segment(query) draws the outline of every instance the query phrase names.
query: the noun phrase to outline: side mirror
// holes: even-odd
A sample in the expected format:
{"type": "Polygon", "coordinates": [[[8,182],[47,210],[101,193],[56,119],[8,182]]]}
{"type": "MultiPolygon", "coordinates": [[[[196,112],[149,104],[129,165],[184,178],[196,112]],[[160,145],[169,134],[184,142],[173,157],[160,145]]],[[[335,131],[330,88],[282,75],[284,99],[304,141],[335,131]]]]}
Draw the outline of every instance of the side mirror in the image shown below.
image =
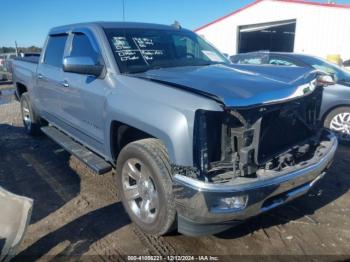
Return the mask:
{"type": "Polygon", "coordinates": [[[334,78],[333,76],[324,74],[325,75],[319,75],[317,78],[317,85],[319,86],[323,86],[334,85],[336,83],[334,78]]]}
{"type": "Polygon", "coordinates": [[[63,59],[63,70],[66,72],[76,73],[81,74],[92,75],[97,77],[100,76],[105,66],[101,64],[96,60],[90,57],[76,57],[68,56],[63,59]]]}
{"type": "Polygon", "coordinates": [[[223,53],[223,54],[227,60],[231,63],[233,63],[233,60],[231,58],[233,57],[231,56],[227,53],[223,53]]]}

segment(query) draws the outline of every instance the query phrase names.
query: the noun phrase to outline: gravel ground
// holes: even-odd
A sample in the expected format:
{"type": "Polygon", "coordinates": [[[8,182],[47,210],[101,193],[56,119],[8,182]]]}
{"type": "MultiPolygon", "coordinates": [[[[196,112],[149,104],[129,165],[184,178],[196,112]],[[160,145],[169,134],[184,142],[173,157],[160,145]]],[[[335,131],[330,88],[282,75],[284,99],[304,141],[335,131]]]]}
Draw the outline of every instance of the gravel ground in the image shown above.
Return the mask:
{"type": "Polygon", "coordinates": [[[33,138],[26,136],[22,129],[18,101],[0,105],[0,185],[17,194],[24,195],[34,199],[34,206],[31,223],[20,247],[18,259],[61,260],[87,258],[98,261],[115,260],[128,260],[124,255],[209,255],[220,256],[219,260],[232,261],[232,256],[240,255],[239,260],[289,260],[336,261],[350,259],[350,149],[343,146],[339,147],[334,163],[327,176],[312,189],[310,193],[284,206],[267,213],[251,219],[239,226],[217,235],[196,238],[175,234],[164,237],[156,237],[145,235],[131,223],[118,199],[113,173],[102,176],[94,175],[76,159],[70,156],[51,140],[45,137],[33,138]]]}

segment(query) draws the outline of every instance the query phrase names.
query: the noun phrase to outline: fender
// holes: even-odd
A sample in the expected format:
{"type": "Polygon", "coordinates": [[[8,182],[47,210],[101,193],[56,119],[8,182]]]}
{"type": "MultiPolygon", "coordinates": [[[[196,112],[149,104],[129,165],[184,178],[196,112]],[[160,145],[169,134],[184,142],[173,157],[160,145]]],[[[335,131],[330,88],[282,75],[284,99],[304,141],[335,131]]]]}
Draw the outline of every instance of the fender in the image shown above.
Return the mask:
{"type": "MultiPolygon", "coordinates": [[[[169,157],[172,164],[187,166],[193,166],[193,131],[195,114],[196,110],[201,109],[216,111],[222,111],[223,109],[220,104],[209,98],[205,97],[150,81],[132,77],[119,75],[115,77],[112,90],[107,97],[106,106],[106,125],[105,129],[106,145],[110,145],[110,127],[113,121],[118,121],[143,131],[158,139],[162,140],[168,151],[169,157]]],[[[111,161],[113,158],[110,146],[105,148],[111,161]]]]}

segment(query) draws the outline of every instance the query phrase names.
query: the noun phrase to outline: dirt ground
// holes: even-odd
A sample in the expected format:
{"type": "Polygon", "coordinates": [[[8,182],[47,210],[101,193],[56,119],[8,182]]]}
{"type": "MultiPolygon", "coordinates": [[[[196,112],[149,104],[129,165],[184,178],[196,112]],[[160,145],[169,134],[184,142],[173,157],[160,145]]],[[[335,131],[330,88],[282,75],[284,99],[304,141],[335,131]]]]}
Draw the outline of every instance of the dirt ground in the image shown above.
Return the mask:
{"type": "Polygon", "coordinates": [[[9,102],[14,100],[13,92],[13,85],[9,82],[0,81],[0,105],[2,104],[9,103],[9,102]]]}
{"type": "Polygon", "coordinates": [[[327,176],[306,195],[284,206],[249,220],[237,227],[214,236],[196,237],[189,237],[178,234],[164,237],[156,237],[145,235],[132,224],[118,199],[113,173],[102,176],[93,175],[77,161],[47,137],[31,138],[24,134],[21,123],[18,103],[13,101],[0,105],[0,185],[8,190],[34,199],[34,206],[31,223],[20,247],[18,260],[47,260],[64,258],[77,259],[87,258],[98,261],[114,260],[127,261],[126,255],[210,255],[219,256],[219,261],[231,261],[240,254],[239,260],[281,260],[344,261],[350,259],[350,147],[340,146],[336,155],[335,161],[327,176]]]}

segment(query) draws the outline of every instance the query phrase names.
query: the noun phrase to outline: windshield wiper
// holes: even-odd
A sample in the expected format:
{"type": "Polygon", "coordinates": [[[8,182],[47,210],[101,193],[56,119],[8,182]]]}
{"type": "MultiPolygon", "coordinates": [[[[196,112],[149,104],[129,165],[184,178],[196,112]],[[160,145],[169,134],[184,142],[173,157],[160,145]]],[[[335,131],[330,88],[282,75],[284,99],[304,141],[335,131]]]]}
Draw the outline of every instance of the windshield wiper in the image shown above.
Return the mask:
{"type": "Polygon", "coordinates": [[[184,67],[201,66],[207,66],[221,64],[225,64],[227,63],[215,62],[209,62],[207,63],[189,64],[170,65],[156,66],[152,66],[142,69],[136,70],[132,70],[124,72],[126,74],[131,74],[144,73],[151,70],[158,70],[166,68],[173,68],[184,67]]]}
{"type": "Polygon", "coordinates": [[[134,70],[126,71],[123,73],[128,74],[144,73],[151,70],[158,70],[163,68],[165,67],[160,67],[157,66],[153,67],[149,67],[144,69],[134,70]]]}

